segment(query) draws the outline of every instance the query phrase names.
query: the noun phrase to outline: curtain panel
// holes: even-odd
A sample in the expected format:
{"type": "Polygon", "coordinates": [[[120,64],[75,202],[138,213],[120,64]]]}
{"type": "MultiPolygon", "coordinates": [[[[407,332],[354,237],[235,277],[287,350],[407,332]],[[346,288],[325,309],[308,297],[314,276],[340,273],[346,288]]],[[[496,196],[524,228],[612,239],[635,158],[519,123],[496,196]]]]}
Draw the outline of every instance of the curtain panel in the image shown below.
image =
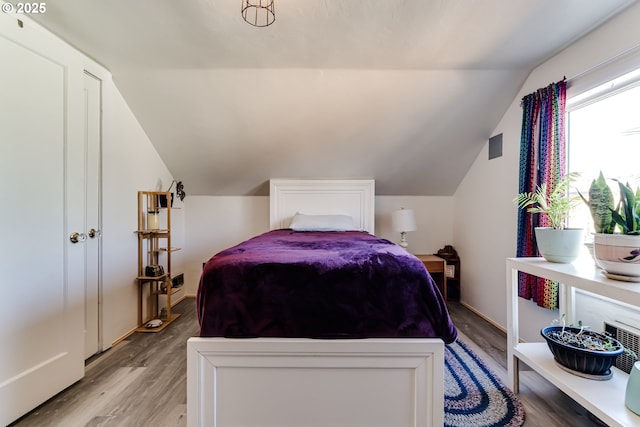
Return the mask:
{"type": "MultiPolygon", "coordinates": [[[[535,192],[538,186],[546,182],[549,193],[555,187],[557,182],[566,172],[566,145],[564,120],[566,111],[566,82],[564,79],[523,97],[521,105],[523,110],[520,152],[519,192],[535,192]]],[[[558,283],[523,273],[519,275],[519,296],[526,299],[531,299],[543,308],[558,309],[558,283]]],[[[550,225],[545,214],[532,214],[523,209],[518,209],[517,257],[539,256],[536,244],[534,231],[535,227],[544,227],[550,225]]]]}

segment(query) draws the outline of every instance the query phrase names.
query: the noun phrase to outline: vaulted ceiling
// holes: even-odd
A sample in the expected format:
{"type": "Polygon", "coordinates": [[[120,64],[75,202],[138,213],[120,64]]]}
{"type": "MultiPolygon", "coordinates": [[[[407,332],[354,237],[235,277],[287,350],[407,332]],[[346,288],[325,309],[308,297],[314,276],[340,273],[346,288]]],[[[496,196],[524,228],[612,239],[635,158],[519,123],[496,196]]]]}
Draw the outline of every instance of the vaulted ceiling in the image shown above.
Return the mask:
{"type": "Polygon", "coordinates": [[[276,21],[269,27],[256,28],[243,21],[240,12],[241,0],[67,0],[47,2],[47,13],[31,17],[109,69],[120,92],[174,176],[183,181],[188,194],[213,195],[267,194],[267,180],[274,177],[375,177],[377,195],[452,195],[531,70],[635,1],[626,0],[275,0],[276,21]]]}

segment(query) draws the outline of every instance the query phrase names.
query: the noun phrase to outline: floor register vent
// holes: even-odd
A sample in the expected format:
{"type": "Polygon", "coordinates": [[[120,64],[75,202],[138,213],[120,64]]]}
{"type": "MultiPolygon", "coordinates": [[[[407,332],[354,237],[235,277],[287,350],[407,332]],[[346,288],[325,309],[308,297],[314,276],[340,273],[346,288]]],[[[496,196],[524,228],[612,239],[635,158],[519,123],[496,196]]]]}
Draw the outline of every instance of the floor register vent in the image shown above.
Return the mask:
{"type": "MultiPolygon", "coordinates": [[[[639,346],[640,338],[640,330],[637,329],[631,326],[616,322],[609,323],[605,321],[605,331],[610,334],[619,341],[627,348],[640,355],[640,350],[639,346]]],[[[629,374],[635,361],[632,357],[626,354],[619,355],[616,360],[615,367],[629,374]]]]}

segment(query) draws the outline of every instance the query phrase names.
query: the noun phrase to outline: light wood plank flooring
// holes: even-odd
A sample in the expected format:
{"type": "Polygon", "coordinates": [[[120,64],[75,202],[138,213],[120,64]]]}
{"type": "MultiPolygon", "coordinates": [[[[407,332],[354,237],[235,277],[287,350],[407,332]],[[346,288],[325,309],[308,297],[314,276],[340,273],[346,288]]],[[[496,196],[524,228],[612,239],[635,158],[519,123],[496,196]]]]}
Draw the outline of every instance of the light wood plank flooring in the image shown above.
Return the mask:
{"type": "MultiPolygon", "coordinates": [[[[174,308],[183,315],[161,333],[136,333],[113,348],[87,361],[85,378],[42,405],[16,422],[11,426],[24,427],[35,426],[39,427],[56,426],[73,427],[150,426],[154,427],[173,426],[186,426],[186,339],[198,334],[194,299],[185,299],[174,308]]],[[[524,405],[527,418],[525,426],[561,427],[600,426],[584,409],[532,371],[521,372],[521,390],[519,396],[524,405]]],[[[451,315],[461,334],[461,338],[475,350],[501,379],[506,382],[506,338],[504,334],[459,303],[450,302],[449,307],[451,315]]]]}
{"type": "MultiPolygon", "coordinates": [[[[525,426],[530,427],[536,426],[547,427],[600,427],[605,425],[574,401],[542,377],[521,363],[520,384],[520,391],[518,395],[525,409],[526,417],[525,426]]],[[[495,327],[459,303],[448,302],[450,314],[457,327],[463,341],[469,344],[472,348],[503,382],[507,383],[507,364],[506,337],[505,333],[495,327]]]]}

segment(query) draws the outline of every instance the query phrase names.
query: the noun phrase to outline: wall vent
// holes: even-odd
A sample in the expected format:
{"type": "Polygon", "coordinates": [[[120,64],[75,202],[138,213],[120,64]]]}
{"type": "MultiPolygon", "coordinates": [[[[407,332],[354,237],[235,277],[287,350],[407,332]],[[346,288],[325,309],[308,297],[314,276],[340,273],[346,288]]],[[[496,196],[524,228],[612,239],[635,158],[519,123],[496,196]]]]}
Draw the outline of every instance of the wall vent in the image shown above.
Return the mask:
{"type": "Polygon", "coordinates": [[[501,133],[494,136],[489,139],[489,143],[488,158],[489,160],[500,157],[502,156],[503,134],[501,133]]]}
{"type": "MultiPolygon", "coordinates": [[[[628,325],[617,322],[613,322],[611,323],[605,322],[605,331],[610,334],[619,341],[627,348],[640,355],[640,350],[639,346],[640,338],[640,330],[628,325]]],[[[629,374],[635,361],[631,356],[623,353],[623,354],[617,357],[616,362],[614,366],[629,374]]]]}
{"type": "Polygon", "coordinates": [[[181,273],[175,276],[171,279],[172,283],[172,288],[174,288],[182,286],[184,283],[184,275],[185,274],[181,273]]]}

